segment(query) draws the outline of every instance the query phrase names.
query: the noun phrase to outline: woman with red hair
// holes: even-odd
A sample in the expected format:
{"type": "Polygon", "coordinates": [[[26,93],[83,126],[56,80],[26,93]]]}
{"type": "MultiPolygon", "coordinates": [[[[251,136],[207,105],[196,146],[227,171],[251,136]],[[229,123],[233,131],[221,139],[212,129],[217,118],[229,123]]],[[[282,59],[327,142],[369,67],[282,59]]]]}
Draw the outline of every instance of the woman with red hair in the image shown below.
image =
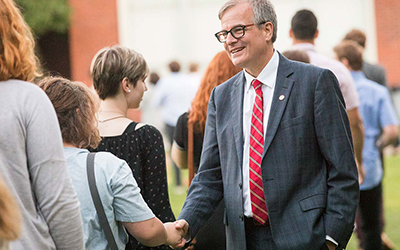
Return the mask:
{"type": "MultiPolygon", "coordinates": [[[[221,51],[214,57],[208,66],[202,80],[196,95],[193,101],[190,112],[182,114],[179,119],[175,128],[174,141],[171,153],[172,158],[178,167],[185,169],[188,167],[188,122],[193,125],[193,160],[194,172],[197,172],[199,166],[205,126],[206,123],[208,102],[213,88],[224,82],[238,73],[241,69],[233,65],[225,51],[221,51]]],[[[224,208],[223,201],[222,201],[207,223],[199,232],[196,237],[196,242],[193,249],[226,249],[225,240],[225,231],[223,223],[223,212],[224,208]]]]}

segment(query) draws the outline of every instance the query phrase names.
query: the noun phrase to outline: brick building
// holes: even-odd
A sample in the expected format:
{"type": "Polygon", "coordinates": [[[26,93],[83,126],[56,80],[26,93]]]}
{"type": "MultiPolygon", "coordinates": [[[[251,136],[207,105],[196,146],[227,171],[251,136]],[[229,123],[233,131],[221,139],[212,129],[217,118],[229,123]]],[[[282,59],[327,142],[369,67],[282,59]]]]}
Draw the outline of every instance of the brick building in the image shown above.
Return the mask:
{"type": "MultiPolygon", "coordinates": [[[[72,13],[69,37],[70,57],[71,79],[84,82],[87,86],[92,86],[92,82],[89,71],[91,62],[97,51],[104,47],[114,45],[119,43],[118,33],[117,0],[95,0],[91,1],[69,0],[69,3],[73,11],[72,13]]],[[[140,120],[140,112],[137,110],[131,110],[128,115],[131,119],[138,121],[140,120]]]]}

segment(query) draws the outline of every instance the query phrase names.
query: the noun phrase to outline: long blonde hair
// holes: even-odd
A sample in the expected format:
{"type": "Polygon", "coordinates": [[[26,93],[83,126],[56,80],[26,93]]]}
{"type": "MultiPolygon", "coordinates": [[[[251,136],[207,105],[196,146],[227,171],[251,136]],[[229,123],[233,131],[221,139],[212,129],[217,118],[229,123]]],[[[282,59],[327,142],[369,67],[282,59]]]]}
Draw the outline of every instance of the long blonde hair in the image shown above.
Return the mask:
{"type": "Polygon", "coordinates": [[[0,244],[1,246],[1,241],[6,240],[16,240],[19,236],[21,229],[21,216],[19,208],[16,202],[10,192],[8,188],[3,181],[3,180],[0,176],[0,244]]]}
{"type": "Polygon", "coordinates": [[[0,0],[0,81],[5,81],[11,79],[16,79],[28,81],[32,81],[36,77],[40,75],[38,70],[39,64],[37,57],[35,56],[34,49],[35,43],[30,29],[24,20],[19,9],[17,7],[12,0],[0,0]]]}

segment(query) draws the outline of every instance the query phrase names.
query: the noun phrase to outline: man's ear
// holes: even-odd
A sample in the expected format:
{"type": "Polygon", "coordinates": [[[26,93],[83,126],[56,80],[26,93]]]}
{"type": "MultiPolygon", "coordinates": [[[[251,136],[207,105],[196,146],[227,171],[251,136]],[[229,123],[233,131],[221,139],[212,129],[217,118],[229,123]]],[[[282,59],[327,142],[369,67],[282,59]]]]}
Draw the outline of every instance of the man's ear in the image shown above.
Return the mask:
{"type": "Polygon", "coordinates": [[[289,36],[291,39],[295,39],[294,38],[293,30],[291,28],[289,31],[289,36]]]}
{"type": "Polygon", "coordinates": [[[350,68],[348,59],[343,57],[343,58],[340,59],[340,62],[346,66],[346,69],[347,67],[350,71],[352,69],[350,68]]]}
{"type": "Polygon", "coordinates": [[[273,34],[273,24],[271,22],[267,22],[263,25],[263,29],[264,29],[266,33],[266,37],[268,41],[271,41],[273,34]]]}
{"type": "Polygon", "coordinates": [[[317,29],[314,36],[314,39],[318,38],[319,34],[319,30],[317,29]]]}

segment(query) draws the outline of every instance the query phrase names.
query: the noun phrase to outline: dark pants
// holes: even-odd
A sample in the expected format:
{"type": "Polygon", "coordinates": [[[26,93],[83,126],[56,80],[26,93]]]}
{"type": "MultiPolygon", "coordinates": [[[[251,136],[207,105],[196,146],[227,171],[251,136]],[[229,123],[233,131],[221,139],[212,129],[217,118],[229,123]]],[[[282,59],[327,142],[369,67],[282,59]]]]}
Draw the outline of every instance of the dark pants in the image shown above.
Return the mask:
{"type": "Polygon", "coordinates": [[[246,242],[247,250],[264,250],[266,249],[271,250],[275,250],[279,249],[276,246],[272,237],[271,229],[268,223],[268,221],[266,226],[257,225],[257,224],[253,218],[245,218],[245,224],[246,242]]]}
{"type": "Polygon", "coordinates": [[[196,242],[194,246],[194,250],[225,250],[226,246],[225,225],[223,224],[224,210],[224,201],[222,200],[218,206],[213,214],[207,222],[199,231],[196,236],[196,242]]]}
{"type": "MultiPolygon", "coordinates": [[[[245,224],[246,242],[246,246],[247,250],[278,250],[277,246],[276,246],[272,236],[271,229],[268,223],[264,226],[258,225],[260,224],[253,222],[256,221],[252,218],[245,218],[245,224]]],[[[321,250],[329,250],[327,246],[325,245],[321,247],[321,250]]]]}
{"type": "MultiPolygon", "coordinates": [[[[174,129],[176,128],[167,124],[165,124],[165,130],[168,141],[170,144],[170,148],[172,148],[173,141],[174,135],[174,129]]],[[[171,162],[174,169],[175,175],[175,182],[176,186],[181,186],[181,175],[180,170],[175,164],[172,160],[171,162]]]]}
{"type": "MultiPolygon", "coordinates": [[[[382,233],[384,230],[385,223],[385,219],[383,203],[383,196],[382,199],[380,201],[380,229],[382,233]]],[[[359,241],[359,247],[361,248],[365,248],[362,246],[366,245],[364,243],[364,236],[362,232],[361,227],[356,227],[356,234],[359,241]]],[[[384,170],[384,157],[382,149],[379,153],[380,153],[380,157],[382,165],[382,169],[384,170]]],[[[361,220],[360,216],[357,216],[356,219],[356,224],[361,225],[361,220]]],[[[381,189],[382,187],[382,182],[381,184],[381,189]]]]}
{"type": "Polygon", "coordinates": [[[370,190],[360,191],[360,201],[358,210],[357,215],[359,223],[357,225],[361,230],[363,238],[363,243],[362,247],[366,250],[380,250],[382,246],[381,237],[381,220],[380,220],[382,205],[381,207],[382,197],[382,187],[380,183],[378,186],[370,190]]]}

